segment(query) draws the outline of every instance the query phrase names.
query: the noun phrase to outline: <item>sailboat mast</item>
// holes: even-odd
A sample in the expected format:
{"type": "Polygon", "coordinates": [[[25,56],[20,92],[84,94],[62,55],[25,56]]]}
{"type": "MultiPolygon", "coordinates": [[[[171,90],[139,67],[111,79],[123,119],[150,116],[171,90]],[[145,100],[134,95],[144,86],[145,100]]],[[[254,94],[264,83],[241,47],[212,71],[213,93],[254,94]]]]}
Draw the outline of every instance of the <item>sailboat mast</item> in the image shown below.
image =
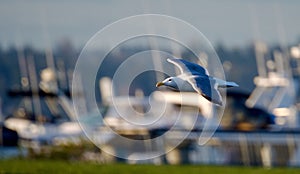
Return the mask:
{"type": "Polygon", "coordinates": [[[27,58],[28,69],[29,75],[29,79],[31,87],[32,96],[33,106],[33,113],[35,117],[36,120],[40,120],[37,118],[42,115],[42,111],[40,99],[39,92],[39,87],[37,75],[34,58],[33,55],[29,55],[27,58]]]}

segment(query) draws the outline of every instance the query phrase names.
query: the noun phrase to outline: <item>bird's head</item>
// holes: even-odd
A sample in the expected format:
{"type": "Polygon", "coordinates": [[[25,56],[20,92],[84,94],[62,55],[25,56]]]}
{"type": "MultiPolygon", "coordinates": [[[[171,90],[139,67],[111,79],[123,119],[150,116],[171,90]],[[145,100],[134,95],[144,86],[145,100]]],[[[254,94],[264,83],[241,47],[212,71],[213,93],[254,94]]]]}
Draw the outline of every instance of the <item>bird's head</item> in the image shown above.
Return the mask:
{"type": "Polygon", "coordinates": [[[177,77],[170,77],[166,78],[166,79],[162,81],[157,83],[156,86],[156,87],[165,86],[166,86],[175,90],[179,90],[178,85],[177,86],[178,82],[177,77]]]}

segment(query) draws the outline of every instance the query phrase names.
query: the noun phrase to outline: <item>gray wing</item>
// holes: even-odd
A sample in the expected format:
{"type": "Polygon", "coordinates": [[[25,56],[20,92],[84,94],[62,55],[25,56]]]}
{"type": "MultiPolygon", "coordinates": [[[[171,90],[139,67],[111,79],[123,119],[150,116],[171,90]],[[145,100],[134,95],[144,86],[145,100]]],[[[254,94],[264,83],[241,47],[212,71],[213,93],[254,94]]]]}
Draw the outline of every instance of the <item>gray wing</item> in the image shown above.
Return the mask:
{"type": "Polygon", "coordinates": [[[191,84],[195,91],[196,91],[208,100],[212,102],[221,106],[222,106],[222,98],[218,90],[217,89],[217,85],[216,80],[213,79],[206,76],[194,76],[187,81],[191,84]]]}
{"type": "Polygon", "coordinates": [[[179,68],[181,72],[182,73],[186,73],[194,75],[204,76],[208,76],[208,73],[206,69],[199,65],[194,63],[189,62],[185,60],[176,58],[168,58],[167,61],[173,64],[179,68]]]}

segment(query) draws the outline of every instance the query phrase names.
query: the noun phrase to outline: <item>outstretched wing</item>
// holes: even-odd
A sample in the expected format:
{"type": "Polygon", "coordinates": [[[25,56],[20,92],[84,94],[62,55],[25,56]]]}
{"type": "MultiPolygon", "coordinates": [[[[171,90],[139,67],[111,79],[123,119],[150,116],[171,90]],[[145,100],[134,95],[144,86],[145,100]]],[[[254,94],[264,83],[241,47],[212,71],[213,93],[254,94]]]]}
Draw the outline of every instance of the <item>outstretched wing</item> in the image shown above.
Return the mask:
{"type": "Polygon", "coordinates": [[[222,98],[217,88],[218,88],[218,86],[215,80],[206,76],[194,76],[194,77],[189,79],[188,81],[192,86],[194,89],[196,91],[208,100],[212,102],[221,106],[222,106],[222,98]]]}
{"type": "Polygon", "coordinates": [[[217,88],[218,86],[215,79],[209,77],[209,75],[206,69],[199,65],[194,63],[189,62],[185,60],[176,58],[168,58],[167,61],[173,64],[178,67],[183,75],[183,79],[188,81],[191,85],[195,91],[196,91],[208,100],[214,103],[222,106],[222,98],[217,88]]]}
{"type": "Polygon", "coordinates": [[[208,73],[206,69],[199,65],[194,63],[189,62],[185,60],[176,58],[168,58],[167,61],[173,64],[179,68],[182,74],[183,73],[187,73],[192,75],[207,76],[208,76],[208,73]]]}

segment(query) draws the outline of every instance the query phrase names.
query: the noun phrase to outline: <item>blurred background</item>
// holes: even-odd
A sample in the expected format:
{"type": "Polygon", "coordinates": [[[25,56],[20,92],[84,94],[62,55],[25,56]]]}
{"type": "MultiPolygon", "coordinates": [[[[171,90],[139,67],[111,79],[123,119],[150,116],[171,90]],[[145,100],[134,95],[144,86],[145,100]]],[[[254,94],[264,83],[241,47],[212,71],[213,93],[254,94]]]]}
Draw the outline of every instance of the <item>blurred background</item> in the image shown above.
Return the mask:
{"type": "MultiPolygon", "coordinates": [[[[179,0],[155,1],[92,1],[34,1],[13,1],[0,1],[0,147],[0,159],[20,157],[25,158],[47,158],[86,161],[95,161],[101,163],[115,162],[165,164],[204,164],[262,166],[268,167],[277,166],[300,166],[300,129],[299,108],[300,42],[299,1],[244,1],[232,0],[224,2],[216,1],[201,1],[193,0],[185,2],[179,0]],[[211,116],[217,108],[189,94],[184,94],[191,98],[192,102],[178,103],[178,93],[162,89],[160,94],[154,95],[157,78],[155,72],[148,72],[136,77],[130,87],[131,105],[124,104],[122,96],[122,87],[115,89],[115,94],[107,92],[111,87],[111,79],[119,65],[128,57],[142,51],[152,49],[152,43],[140,44],[125,44],[117,47],[108,55],[99,70],[95,84],[95,93],[99,108],[104,117],[104,121],[93,125],[94,140],[99,140],[101,149],[89,141],[76,121],[71,94],[74,68],[79,55],[85,44],[94,34],[107,25],[125,17],[149,13],[169,15],[183,20],[193,25],[205,35],[216,51],[222,63],[227,80],[237,82],[241,87],[228,90],[226,107],[218,129],[212,138],[203,146],[199,145],[198,138],[205,119],[211,116]],[[186,121],[176,127],[176,132],[159,144],[146,144],[147,140],[159,136],[169,129],[173,119],[165,120],[161,124],[145,128],[128,126],[120,117],[109,100],[114,94],[118,103],[126,112],[130,106],[144,116],[153,117],[148,115],[148,98],[152,96],[156,104],[161,104],[158,95],[163,95],[168,99],[167,114],[172,115],[180,108],[186,116],[186,121]],[[187,138],[177,147],[165,155],[141,161],[128,159],[136,159],[140,156],[169,150],[178,133],[186,132],[194,110],[199,111],[196,124],[187,138]],[[131,145],[114,142],[120,146],[108,146],[116,139],[106,131],[108,126],[126,138],[145,140],[144,146],[132,153],[125,151],[123,147],[131,145]],[[104,153],[103,149],[119,156],[128,156],[127,160],[104,153]]],[[[180,50],[171,50],[174,55],[189,60],[195,57],[191,53],[180,50]]],[[[82,110],[89,109],[84,99],[84,94],[76,94],[82,96],[82,110]]],[[[76,84],[81,85],[80,79],[76,79],[76,84]]],[[[193,44],[192,37],[188,41],[193,44]]],[[[133,117],[135,113],[127,113],[133,117]]]]}

